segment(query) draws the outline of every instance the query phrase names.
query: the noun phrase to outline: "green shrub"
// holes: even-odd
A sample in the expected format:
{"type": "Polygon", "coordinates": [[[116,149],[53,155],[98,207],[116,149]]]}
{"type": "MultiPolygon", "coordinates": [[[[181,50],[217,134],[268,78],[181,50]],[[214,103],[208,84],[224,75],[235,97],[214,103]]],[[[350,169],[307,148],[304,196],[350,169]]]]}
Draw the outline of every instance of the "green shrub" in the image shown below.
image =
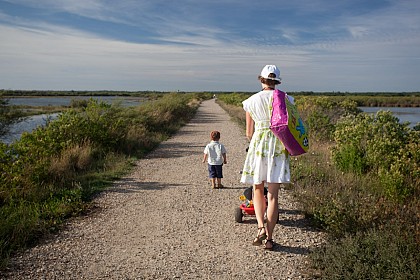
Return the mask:
{"type": "Polygon", "coordinates": [[[376,115],[360,114],[356,116],[349,116],[345,117],[338,122],[334,133],[336,145],[333,149],[333,160],[340,169],[346,172],[352,171],[359,174],[370,172],[379,177],[383,185],[383,189],[388,196],[397,199],[403,199],[408,196],[413,194],[416,185],[419,181],[415,179],[419,173],[419,133],[408,128],[407,124],[401,124],[398,119],[389,112],[379,111],[376,115]]]}
{"type": "Polygon", "coordinates": [[[375,115],[363,114],[348,116],[341,119],[336,126],[334,139],[337,144],[333,151],[333,155],[336,162],[339,166],[352,166],[342,161],[350,158],[341,156],[342,152],[349,154],[347,150],[356,150],[352,153],[355,158],[351,161],[362,161],[363,165],[367,166],[367,170],[384,168],[388,169],[390,165],[395,159],[400,151],[400,147],[404,146],[408,143],[410,130],[406,125],[399,123],[398,118],[394,117],[391,112],[380,111],[375,115]]]}
{"type": "Polygon", "coordinates": [[[420,193],[420,133],[417,131],[412,131],[408,136],[408,144],[400,147],[399,148],[394,159],[390,164],[389,168],[381,168],[379,171],[379,178],[386,192],[387,196],[396,199],[403,199],[407,197],[419,195],[420,193]]]}
{"type": "Polygon", "coordinates": [[[46,133],[61,147],[66,147],[81,143],[88,141],[93,145],[105,148],[118,149],[124,136],[127,124],[122,117],[123,108],[119,106],[110,105],[104,102],[99,102],[95,100],[90,100],[87,107],[81,111],[72,110],[60,115],[58,119],[50,124],[46,133]]]}
{"type": "Polygon", "coordinates": [[[242,127],[245,128],[246,124],[246,116],[245,112],[242,107],[237,106],[229,104],[223,103],[225,102],[220,102],[220,100],[215,101],[230,115],[231,119],[242,127]]]}
{"type": "Polygon", "coordinates": [[[86,108],[89,104],[89,100],[83,99],[72,99],[69,106],[72,108],[86,108]]]}
{"type": "Polygon", "coordinates": [[[149,131],[164,133],[170,135],[179,129],[179,127],[183,125],[195,114],[197,106],[193,107],[189,105],[190,96],[185,94],[177,94],[173,93],[166,95],[160,99],[146,104],[140,107],[138,113],[141,115],[147,116],[147,118],[142,119],[143,123],[149,131]]]}
{"type": "Polygon", "coordinates": [[[218,99],[224,103],[229,105],[233,105],[238,107],[242,107],[242,101],[243,101],[252,95],[253,94],[235,93],[232,93],[228,94],[220,94],[218,95],[218,99]]]}
{"type": "Polygon", "coordinates": [[[317,140],[328,141],[333,139],[333,134],[335,129],[335,125],[342,116],[359,114],[361,110],[357,108],[357,103],[349,99],[340,100],[332,97],[320,96],[322,97],[303,96],[296,99],[296,104],[300,113],[302,118],[309,127],[309,133],[312,140],[317,140]]]}

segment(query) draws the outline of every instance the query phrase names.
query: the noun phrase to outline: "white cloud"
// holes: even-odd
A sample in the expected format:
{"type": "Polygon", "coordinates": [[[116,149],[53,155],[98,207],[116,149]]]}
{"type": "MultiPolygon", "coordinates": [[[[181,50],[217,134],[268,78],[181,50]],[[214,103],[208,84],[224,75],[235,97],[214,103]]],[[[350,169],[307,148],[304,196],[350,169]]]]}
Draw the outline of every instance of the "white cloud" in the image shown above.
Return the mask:
{"type": "Polygon", "coordinates": [[[47,11],[56,11],[60,12],[65,11],[76,14],[83,15],[87,15],[91,13],[97,14],[103,9],[103,5],[104,1],[98,0],[70,0],[72,1],[64,0],[5,0],[7,2],[17,5],[35,8],[39,8],[44,9],[47,11]]]}
{"type": "Polygon", "coordinates": [[[9,39],[1,43],[2,54],[0,58],[0,63],[12,64],[14,67],[0,69],[1,82],[0,88],[41,89],[105,89],[138,90],[142,89],[161,90],[254,90],[259,87],[256,77],[263,63],[269,63],[275,55],[277,61],[284,61],[286,65],[292,63],[299,56],[298,52],[280,55],[268,48],[255,49],[234,45],[223,45],[215,40],[214,46],[199,47],[195,46],[137,44],[103,39],[75,30],[60,28],[54,31],[54,26],[47,27],[43,30],[0,26],[0,34],[9,39]]]}

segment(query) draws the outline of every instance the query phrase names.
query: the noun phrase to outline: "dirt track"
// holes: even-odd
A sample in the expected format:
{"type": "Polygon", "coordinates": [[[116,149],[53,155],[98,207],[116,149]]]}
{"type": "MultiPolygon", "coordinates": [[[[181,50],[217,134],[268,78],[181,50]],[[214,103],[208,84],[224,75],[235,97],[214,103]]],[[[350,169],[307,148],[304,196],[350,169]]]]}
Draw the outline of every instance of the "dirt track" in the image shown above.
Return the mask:
{"type": "Polygon", "coordinates": [[[244,133],[214,101],[204,101],[193,120],[146,158],[138,161],[132,174],[117,183],[94,201],[99,210],[89,215],[72,220],[60,233],[12,260],[9,271],[3,279],[305,279],[307,268],[306,256],[310,248],[322,242],[322,234],[308,227],[308,223],[296,209],[287,191],[280,190],[280,221],[274,232],[275,247],[273,251],[266,251],[250,244],[256,232],[256,222],[254,217],[245,218],[243,223],[235,223],[234,212],[240,203],[239,197],[247,186],[241,185],[239,180],[247,143],[244,133]],[[206,164],[201,163],[203,150],[208,141],[210,130],[219,130],[221,134],[220,142],[226,146],[228,164],[223,166],[225,189],[213,190],[208,184],[206,164]]]}

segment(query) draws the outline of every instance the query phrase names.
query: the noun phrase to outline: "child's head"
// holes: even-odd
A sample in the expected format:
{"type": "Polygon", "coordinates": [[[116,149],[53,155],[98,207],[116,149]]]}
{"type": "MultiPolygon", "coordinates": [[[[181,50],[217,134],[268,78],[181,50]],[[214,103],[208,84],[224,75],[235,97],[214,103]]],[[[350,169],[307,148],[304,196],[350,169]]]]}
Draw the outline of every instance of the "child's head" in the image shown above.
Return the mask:
{"type": "Polygon", "coordinates": [[[211,140],[216,141],[218,141],[220,138],[220,132],[216,131],[212,131],[210,135],[211,136],[211,140]]]}

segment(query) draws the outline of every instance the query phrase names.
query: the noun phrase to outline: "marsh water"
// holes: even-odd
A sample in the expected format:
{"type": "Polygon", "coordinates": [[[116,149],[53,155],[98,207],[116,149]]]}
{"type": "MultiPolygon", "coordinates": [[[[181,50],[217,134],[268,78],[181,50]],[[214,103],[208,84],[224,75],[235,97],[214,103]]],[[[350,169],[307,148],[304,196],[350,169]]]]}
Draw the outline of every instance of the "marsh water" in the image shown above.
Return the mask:
{"type": "Polygon", "coordinates": [[[8,98],[10,105],[33,106],[69,106],[73,100],[77,101],[84,100],[88,100],[92,99],[111,104],[113,103],[120,102],[122,106],[135,106],[143,103],[146,99],[143,97],[119,96],[42,96],[38,97],[12,97],[8,98]]]}
{"type": "Polygon", "coordinates": [[[410,122],[410,127],[414,127],[416,124],[420,122],[420,107],[358,107],[364,112],[373,114],[381,110],[382,111],[389,111],[401,121],[399,122],[410,122]]]}
{"type": "MultiPolygon", "coordinates": [[[[136,106],[146,101],[145,98],[139,97],[102,96],[97,96],[93,97],[89,96],[60,96],[56,97],[18,97],[9,99],[9,105],[42,106],[69,106],[73,100],[88,100],[91,98],[108,103],[120,102],[122,106],[136,106]]],[[[41,125],[45,125],[48,120],[54,120],[59,114],[51,114],[49,115],[38,115],[30,117],[21,122],[18,123],[11,127],[10,133],[1,139],[1,141],[8,144],[20,138],[23,132],[29,132],[41,125]]],[[[403,122],[410,122],[410,128],[420,122],[420,107],[360,107],[365,113],[375,113],[380,110],[385,111],[390,111],[403,122]]]]}

